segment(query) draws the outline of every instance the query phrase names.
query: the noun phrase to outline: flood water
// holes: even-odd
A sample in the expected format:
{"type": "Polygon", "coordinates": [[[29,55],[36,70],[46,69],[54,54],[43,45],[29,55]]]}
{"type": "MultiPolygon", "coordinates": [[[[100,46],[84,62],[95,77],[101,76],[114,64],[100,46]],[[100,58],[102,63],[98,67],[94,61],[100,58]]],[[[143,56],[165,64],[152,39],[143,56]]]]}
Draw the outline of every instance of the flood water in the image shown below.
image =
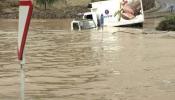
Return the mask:
{"type": "MultiPolygon", "coordinates": [[[[70,31],[70,26],[69,24],[70,20],[33,20],[31,24],[30,30],[26,47],[25,82],[26,80],[25,89],[25,100],[175,100],[175,33],[171,32],[156,32],[156,34],[145,34],[145,30],[130,28],[104,28],[104,31],[98,30],[89,30],[77,32],[78,31],[70,31]]],[[[17,57],[17,20],[6,20],[0,19],[0,26],[0,100],[19,100],[20,88],[19,84],[20,80],[20,66],[17,57]]]]}

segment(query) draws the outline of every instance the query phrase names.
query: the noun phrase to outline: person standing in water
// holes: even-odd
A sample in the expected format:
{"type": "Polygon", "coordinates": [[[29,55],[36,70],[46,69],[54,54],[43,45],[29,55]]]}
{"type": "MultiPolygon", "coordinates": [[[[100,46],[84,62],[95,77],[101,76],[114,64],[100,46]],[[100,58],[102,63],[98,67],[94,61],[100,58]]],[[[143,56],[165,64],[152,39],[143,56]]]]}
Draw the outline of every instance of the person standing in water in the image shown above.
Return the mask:
{"type": "Polygon", "coordinates": [[[170,8],[170,13],[173,13],[174,7],[173,5],[170,5],[169,10],[170,8]]]}
{"type": "Polygon", "coordinates": [[[102,29],[103,31],[104,23],[104,16],[105,15],[101,14],[100,19],[100,26],[102,29]]]}

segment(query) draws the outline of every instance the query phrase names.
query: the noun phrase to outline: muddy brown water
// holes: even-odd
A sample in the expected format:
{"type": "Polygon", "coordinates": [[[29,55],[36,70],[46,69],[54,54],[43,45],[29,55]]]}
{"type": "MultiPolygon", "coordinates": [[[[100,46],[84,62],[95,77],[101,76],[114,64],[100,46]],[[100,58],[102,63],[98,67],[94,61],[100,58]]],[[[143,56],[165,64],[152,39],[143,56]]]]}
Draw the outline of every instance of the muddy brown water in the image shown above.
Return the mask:
{"type": "MultiPolygon", "coordinates": [[[[105,28],[103,32],[100,30],[88,30],[79,32],[67,30],[70,29],[69,20],[32,20],[26,48],[26,59],[25,72],[26,76],[25,93],[25,100],[175,100],[175,37],[174,33],[167,33],[157,32],[160,34],[142,34],[144,30],[140,29],[126,28],[105,28]]],[[[17,59],[17,20],[6,20],[0,19],[0,26],[0,100],[19,100],[19,93],[20,71],[19,63],[17,59]]]]}

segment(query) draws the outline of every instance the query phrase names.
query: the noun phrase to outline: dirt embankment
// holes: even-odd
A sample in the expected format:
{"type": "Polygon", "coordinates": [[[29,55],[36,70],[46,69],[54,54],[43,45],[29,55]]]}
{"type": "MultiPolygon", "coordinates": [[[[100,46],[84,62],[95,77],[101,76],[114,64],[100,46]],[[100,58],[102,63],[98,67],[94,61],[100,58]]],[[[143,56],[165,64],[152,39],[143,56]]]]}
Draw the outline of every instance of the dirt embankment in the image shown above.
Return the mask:
{"type": "MultiPolygon", "coordinates": [[[[59,2],[55,4],[54,3],[54,7],[49,7],[49,9],[45,10],[41,7],[37,6],[34,7],[33,18],[41,19],[46,18],[75,18],[77,14],[78,13],[82,12],[86,12],[90,10],[87,7],[86,2],[87,4],[87,0],[81,0],[81,3],[77,4],[79,5],[76,5],[70,0],[72,2],[67,2],[67,4],[64,4],[64,2],[59,2]],[[61,5],[65,5],[60,8],[59,8],[55,6],[59,6],[59,4],[61,5]]],[[[0,0],[0,18],[9,18],[13,19],[18,18],[18,1],[16,0],[0,0]]],[[[154,0],[143,0],[144,11],[145,10],[147,10],[153,7],[154,5],[154,0]]],[[[90,0],[88,1],[89,3],[90,1],[90,0]]]]}
{"type": "Polygon", "coordinates": [[[144,10],[147,10],[155,6],[155,0],[142,0],[143,4],[143,6],[144,10]]]}

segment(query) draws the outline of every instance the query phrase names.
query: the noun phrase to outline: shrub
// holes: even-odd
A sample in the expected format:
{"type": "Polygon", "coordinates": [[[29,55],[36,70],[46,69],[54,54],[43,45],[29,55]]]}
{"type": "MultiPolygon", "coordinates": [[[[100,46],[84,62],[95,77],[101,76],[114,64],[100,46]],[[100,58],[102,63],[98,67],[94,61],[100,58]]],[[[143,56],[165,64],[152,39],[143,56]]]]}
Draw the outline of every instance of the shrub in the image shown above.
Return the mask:
{"type": "Polygon", "coordinates": [[[165,17],[165,19],[159,23],[159,24],[156,28],[157,30],[168,31],[175,31],[175,16],[167,16],[169,17],[165,17]]]}

